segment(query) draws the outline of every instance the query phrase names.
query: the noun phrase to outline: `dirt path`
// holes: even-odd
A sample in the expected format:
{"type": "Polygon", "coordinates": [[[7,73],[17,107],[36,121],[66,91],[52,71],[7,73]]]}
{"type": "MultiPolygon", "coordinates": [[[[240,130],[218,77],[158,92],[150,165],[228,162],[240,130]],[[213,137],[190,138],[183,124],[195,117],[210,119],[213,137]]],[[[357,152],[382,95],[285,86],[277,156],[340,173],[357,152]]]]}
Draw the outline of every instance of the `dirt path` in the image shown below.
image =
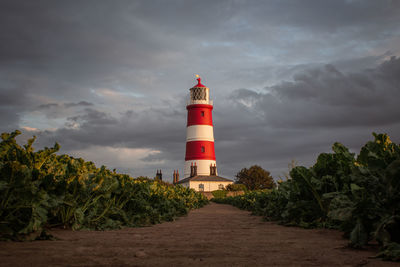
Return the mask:
{"type": "Polygon", "coordinates": [[[303,266],[399,266],[399,264],[367,258],[374,255],[374,251],[357,251],[344,248],[347,243],[341,236],[341,232],[326,230],[308,230],[291,227],[286,227],[262,221],[260,217],[252,216],[248,212],[240,210],[231,206],[212,203],[201,209],[193,211],[187,216],[181,218],[174,222],[168,222],[150,227],[125,229],[112,231],[82,231],[54,230],[52,234],[61,239],[56,241],[12,242],[0,242],[0,266],[160,266],[303,266]]]}

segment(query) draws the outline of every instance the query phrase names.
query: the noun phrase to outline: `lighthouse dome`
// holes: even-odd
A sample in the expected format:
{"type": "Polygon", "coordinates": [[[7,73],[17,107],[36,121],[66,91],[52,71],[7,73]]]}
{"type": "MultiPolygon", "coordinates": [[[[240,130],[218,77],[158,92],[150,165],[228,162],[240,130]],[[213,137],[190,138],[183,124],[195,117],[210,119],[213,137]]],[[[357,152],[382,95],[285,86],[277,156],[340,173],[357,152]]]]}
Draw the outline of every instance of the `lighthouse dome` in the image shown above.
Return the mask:
{"type": "Polygon", "coordinates": [[[197,79],[198,82],[197,85],[193,86],[193,88],[206,88],[206,86],[201,83],[201,79],[199,76],[197,79]]]}

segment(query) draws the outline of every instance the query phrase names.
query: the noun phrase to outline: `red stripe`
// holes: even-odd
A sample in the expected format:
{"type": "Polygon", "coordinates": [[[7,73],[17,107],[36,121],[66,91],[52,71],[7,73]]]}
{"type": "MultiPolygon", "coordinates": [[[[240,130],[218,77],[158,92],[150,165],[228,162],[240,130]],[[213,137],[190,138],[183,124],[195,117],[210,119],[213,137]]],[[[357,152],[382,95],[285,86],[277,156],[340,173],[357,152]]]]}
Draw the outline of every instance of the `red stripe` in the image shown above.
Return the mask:
{"type": "Polygon", "coordinates": [[[185,160],[191,160],[200,159],[213,160],[217,159],[215,157],[214,142],[210,141],[191,141],[186,143],[186,153],[185,160]]]}
{"type": "Polygon", "coordinates": [[[194,104],[192,105],[188,105],[187,107],[188,113],[187,122],[187,126],[196,125],[213,125],[212,122],[212,111],[213,107],[212,105],[204,104],[194,104]]]}

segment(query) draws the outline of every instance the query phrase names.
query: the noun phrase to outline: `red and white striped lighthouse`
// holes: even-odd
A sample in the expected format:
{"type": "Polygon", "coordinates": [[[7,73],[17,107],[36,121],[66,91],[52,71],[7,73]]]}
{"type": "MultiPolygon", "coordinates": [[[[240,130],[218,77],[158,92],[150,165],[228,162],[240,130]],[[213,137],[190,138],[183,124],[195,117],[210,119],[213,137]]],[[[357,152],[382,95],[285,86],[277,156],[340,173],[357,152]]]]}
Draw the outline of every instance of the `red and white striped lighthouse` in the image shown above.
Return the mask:
{"type": "Polygon", "coordinates": [[[187,121],[187,128],[186,151],[185,162],[184,177],[189,177],[197,175],[202,176],[218,175],[216,169],[216,160],[214,146],[213,124],[212,117],[213,104],[209,97],[209,89],[201,83],[201,79],[197,76],[198,83],[190,89],[190,98],[187,107],[188,112],[187,121]]]}

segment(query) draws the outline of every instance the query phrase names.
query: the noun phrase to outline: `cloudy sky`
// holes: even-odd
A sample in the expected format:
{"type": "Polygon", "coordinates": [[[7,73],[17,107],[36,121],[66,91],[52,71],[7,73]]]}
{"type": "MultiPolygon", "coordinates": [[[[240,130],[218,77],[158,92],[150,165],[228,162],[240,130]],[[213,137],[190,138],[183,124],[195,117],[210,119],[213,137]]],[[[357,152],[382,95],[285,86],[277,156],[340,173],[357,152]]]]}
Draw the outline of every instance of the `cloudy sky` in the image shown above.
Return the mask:
{"type": "Polygon", "coordinates": [[[186,132],[186,100],[189,90],[195,83],[194,75],[199,74],[210,89],[214,104],[214,126],[216,154],[219,174],[231,178],[242,168],[257,164],[270,171],[275,178],[287,170],[288,163],[295,159],[300,165],[311,166],[320,152],[329,152],[333,143],[339,141],[355,152],[372,137],[372,131],[388,133],[395,142],[400,143],[400,1],[379,0],[367,1],[350,0],[340,1],[303,0],[299,1],[178,1],[2,1],[0,5],[0,132],[23,130],[20,142],[35,134],[38,138],[35,147],[52,146],[56,140],[61,146],[61,151],[134,176],[144,175],[154,177],[156,169],[162,169],[165,177],[171,180],[173,168],[183,173],[186,132]]]}

